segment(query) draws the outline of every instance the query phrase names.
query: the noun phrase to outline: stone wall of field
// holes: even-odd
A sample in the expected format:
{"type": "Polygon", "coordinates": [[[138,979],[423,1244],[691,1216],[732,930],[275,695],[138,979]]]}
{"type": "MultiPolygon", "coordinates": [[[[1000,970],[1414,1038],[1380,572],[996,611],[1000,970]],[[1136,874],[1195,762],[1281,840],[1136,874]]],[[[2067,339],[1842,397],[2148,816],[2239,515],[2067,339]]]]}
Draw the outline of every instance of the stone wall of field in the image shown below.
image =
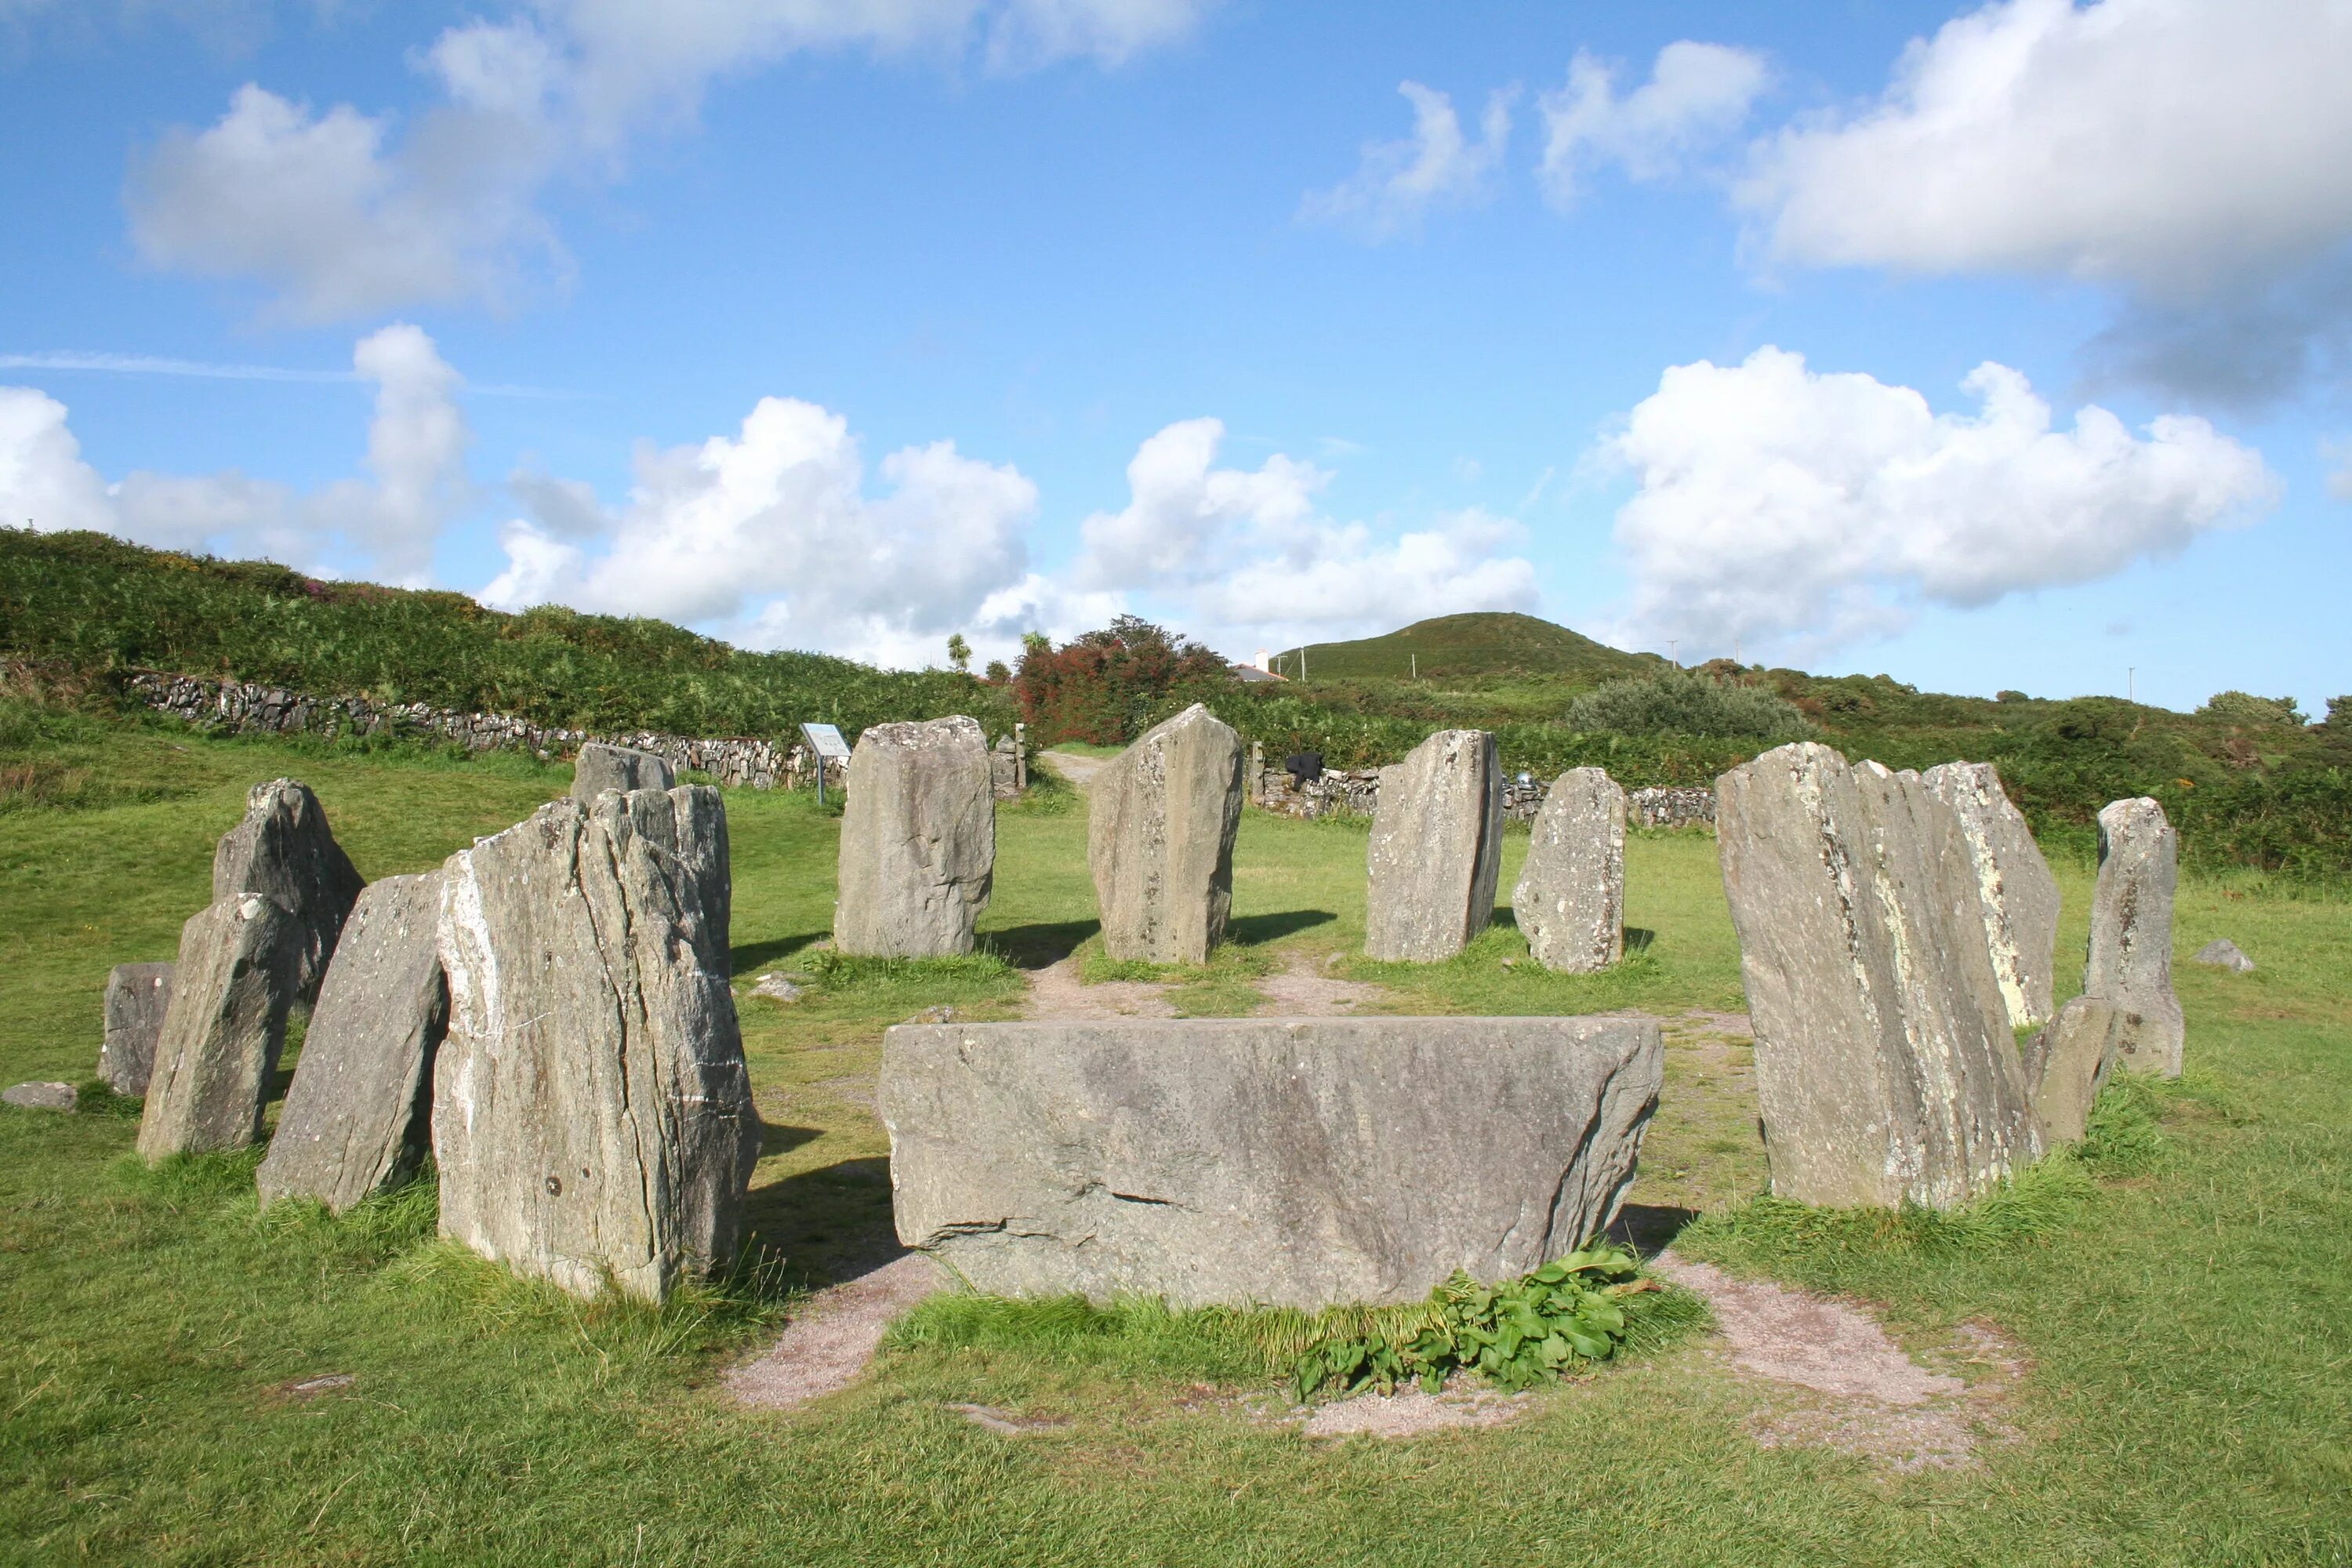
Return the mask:
{"type": "MultiPolygon", "coordinates": [[[[1281,767],[1261,766],[1255,770],[1249,792],[1249,799],[1263,809],[1295,817],[1372,815],[1378,803],[1381,769],[1326,769],[1319,778],[1301,784],[1281,767]]],[[[1710,787],[1652,787],[1628,793],[1628,822],[1638,826],[1676,828],[1714,823],[1716,795],[1710,787]]],[[[1510,774],[1503,788],[1506,819],[1530,822],[1541,812],[1551,781],[1537,778],[1524,784],[1510,774]]]]}

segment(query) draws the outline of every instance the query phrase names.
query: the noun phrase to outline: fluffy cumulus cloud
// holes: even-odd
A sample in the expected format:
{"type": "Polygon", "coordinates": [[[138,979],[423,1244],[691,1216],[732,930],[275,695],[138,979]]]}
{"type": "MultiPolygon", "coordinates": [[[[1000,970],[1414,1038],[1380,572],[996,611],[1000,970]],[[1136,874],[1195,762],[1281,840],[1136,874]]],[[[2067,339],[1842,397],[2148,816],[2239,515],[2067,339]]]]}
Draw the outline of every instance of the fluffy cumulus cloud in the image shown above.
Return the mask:
{"type": "Polygon", "coordinates": [[[1413,108],[1412,133],[1401,140],[1366,143],[1357,171],[1336,186],[1307,195],[1299,211],[1303,219],[1353,226],[1375,240],[1414,229],[1432,210],[1472,205],[1488,198],[1507,147],[1517,89],[1503,89],[1490,94],[1481,117],[1478,139],[1469,139],[1449,96],[1408,79],[1398,88],[1413,108]]]}
{"type": "Polygon", "coordinates": [[[1770,79],[1766,61],[1751,50],[1688,40],[1668,44],[1657,55],[1648,81],[1620,96],[1613,68],[1580,50],[1571,62],[1564,88],[1544,95],[1539,103],[1545,137],[1538,175],[1549,200],[1560,208],[1572,205],[1583,176],[1593,168],[1613,164],[1635,181],[1674,177],[1739,130],[1770,79]]]}
{"type": "Polygon", "coordinates": [[[1627,632],[1655,647],[1672,636],[1695,647],[1779,646],[1799,655],[1899,628],[1920,604],[1973,607],[2017,592],[2095,579],[2139,560],[2173,554],[2205,531],[2249,520],[2273,498],[2277,483],[2259,455],[2193,417],[2160,416],[2137,434],[2095,405],[2078,410],[2072,430],[2053,429],[2051,407],[2015,370],[1987,363],[1963,383],[1980,405],[1973,414],[1936,413],[1919,392],[1856,374],[1816,373],[1797,354],[1768,347],[1730,367],[1704,362],[1671,368],[1604,449],[1636,476],[1641,489],[1618,514],[1616,536],[1634,580],[1627,632]]]}

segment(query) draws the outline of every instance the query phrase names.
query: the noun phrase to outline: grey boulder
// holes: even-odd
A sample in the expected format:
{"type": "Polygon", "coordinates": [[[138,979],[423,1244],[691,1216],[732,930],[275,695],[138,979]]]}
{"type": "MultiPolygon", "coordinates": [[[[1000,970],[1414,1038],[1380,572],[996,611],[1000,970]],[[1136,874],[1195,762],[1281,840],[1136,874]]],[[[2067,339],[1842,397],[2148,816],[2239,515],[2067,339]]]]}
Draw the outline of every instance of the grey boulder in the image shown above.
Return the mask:
{"type": "Polygon", "coordinates": [[[886,1035],[878,1106],[890,1138],[895,1219],[901,1241],[931,1253],[981,1291],[1007,1295],[1160,1296],[1176,1306],[1260,1303],[1300,1307],[1419,1300],[1457,1268],[1486,1282],[1512,1278],[1574,1248],[1610,1223],[1633,1175],[1640,1142],[1663,1082],[1660,1026],[1640,1019],[1447,1017],[1150,1020],[893,1026],[886,1035]]]}
{"type": "Polygon", "coordinates": [[[2172,924],[2177,877],[2177,838],[2158,801],[2140,797],[2111,803],[2099,813],[2099,866],[2093,904],[2084,993],[2115,1005],[2125,1019],[2118,1064],[2128,1069],[2177,1077],[2184,1070],[2185,1019],[2171,978],[2172,924]]]}
{"type": "Polygon", "coordinates": [[[104,1027],[98,1072],[116,1094],[131,1098],[144,1098],[152,1072],[156,1047],[172,994],[174,964],[168,963],[118,964],[110,973],[104,994],[104,1027]]]}
{"type": "Polygon", "coordinates": [[[590,800],[607,791],[627,792],[641,789],[667,790],[675,786],[675,773],[670,762],[658,754],[609,743],[592,742],[583,745],[575,761],[574,777],[569,794],[576,799],[590,800]]]}
{"type": "Polygon", "coordinates": [[[1929,794],[1916,774],[1848,762],[1831,747],[1805,742],[1771,751],[1718,778],[1717,824],[1724,882],[1737,932],[1755,1037],[1755,1062],[1773,1191],[1801,1202],[1826,1206],[1952,1206],[1979,1195],[2042,1152],[2041,1132],[1982,932],[1976,874],[1957,814],[1929,794]]]}
{"type": "Polygon", "coordinates": [[[835,944],[840,952],[888,957],[940,957],[972,952],[976,921],[991,897],[995,841],[991,763],[983,731],[971,717],[955,716],[926,721],[870,726],[860,735],[848,764],[845,805],[838,846],[835,944]]]}
{"type": "Polygon", "coordinates": [[[74,1084],[59,1081],[27,1081],[10,1086],[0,1091],[0,1101],[24,1109],[67,1112],[77,1110],[79,1096],[74,1084]]]}
{"type": "Polygon", "coordinates": [[[1089,794],[1088,862],[1097,894],[1105,950],[1112,958],[1163,963],[1202,963],[1222,937],[1231,910],[1233,847],[1243,798],[1244,748],[1236,732],[1196,703],[1145,733],[1095,775],[1089,794]]]}
{"type": "Polygon", "coordinates": [[[2024,1047],[2023,1065],[2030,1093],[2047,1142],[2053,1145],[2078,1142],[2084,1136],[2093,1105],[2117,1062],[2126,1033],[2126,1019],[2111,1003],[2080,995],[2068,1003],[2024,1047]]]}
{"type": "Polygon", "coordinates": [[[2053,1012],[2056,937],[2060,909],[2058,886],[2024,818],[2007,796],[1993,764],[1955,762],[1927,770],[1921,779],[1929,792],[1957,813],[1974,868],[1985,940],[2012,1028],[2021,1028],[2048,1020],[2053,1012]]]}
{"type": "Polygon", "coordinates": [[[292,918],[289,934],[296,988],[303,1002],[313,1000],[329,965],[341,928],[364,883],[333,837],[322,807],[306,784],[282,777],[252,788],[245,818],[218,842],[214,867],[214,903],[256,894],[277,900],[292,918]]]}
{"type": "Polygon", "coordinates": [[[1385,961],[1434,962],[1452,957],[1491,922],[1499,872],[1503,800],[1496,739],[1484,730],[1453,730],[1435,732],[1398,764],[1381,771],[1369,850],[1365,953],[1385,961]]]}
{"type": "Polygon", "coordinates": [[[1546,969],[1564,973],[1595,973],[1621,960],[1623,949],[1623,859],[1627,806],[1625,792],[1601,768],[1587,767],[1566,772],[1552,784],[1532,826],[1529,851],[1511,899],[1516,920],[1536,962],[1546,969]]]}
{"type": "Polygon", "coordinates": [[[436,944],[440,879],[439,873],[386,878],[365,889],[348,920],[311,1019],[267,1156],[256,1174],[263,1203],[289,1196],[314,1197],[337,1214],[415,1173],[428,1152],[433,1058],[446,1030],[448,997],[436,944]]]}
{"type": "Polygon", "coordinates": [[[211,1152],[247,1146],[260,1137],[264,1111],[296,994],[306,923],[277,898],[248,892],[216,901],[184,923],[170,1001],[158,1041],[137,1142],[138,1152],[151,1163],[171,1154],[211,1152]]]}
{"type": "Polygon", "coordinates": [[[741,1227],[745,1190],[761,1143],[730,983],[730,884],[726,816],[717,789],[688,787],[555,800],[524,822],[452,857],[443,868],[436,942],[450,992],[450,1025],[434,1068],[433,1145],[440,1176],[440,1231],[486,1257],[585,1297],[608,1289],[658,1302],[682,1277],[731,1261],[741,1227]]]}
{"type": "Polygon", "coordinates": [[[2201,965],[2226,969],[2237,973],[2252,973],[2256,966],[2252,961],[2229,939],[2217,939],[2198,951],[2190,961],[2201,965]]]}

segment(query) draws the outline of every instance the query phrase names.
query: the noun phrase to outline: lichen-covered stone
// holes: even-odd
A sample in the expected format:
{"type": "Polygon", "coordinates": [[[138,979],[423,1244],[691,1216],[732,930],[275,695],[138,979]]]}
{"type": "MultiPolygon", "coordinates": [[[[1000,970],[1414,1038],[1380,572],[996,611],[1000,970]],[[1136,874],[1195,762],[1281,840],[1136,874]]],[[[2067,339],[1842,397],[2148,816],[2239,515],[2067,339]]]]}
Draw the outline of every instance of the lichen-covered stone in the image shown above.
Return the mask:
{"type": "Polygon", "coordinates": [[[583,745],[575,761],[573,780],[569,793],[575,798],[591,801],[598,795],[610,791],[627,792],[641,789],[667,790],[675,786],[675,773],[670,761],[657,754],[616,744],[593,742],[583,745]]]}
{"type": "Polygon", "coordinates": [[[1515,918],[1536,962],[1546,969],[1564,973],[1594,973],[1618,962],[1623,952],[1623,857],[1627,808],[1625,792],[1601,768],[1585,767],[1564,773],[1551,786],[1531,828],[1529,851],[1511,899],[1515,918]]]}
{"type": "Polygon", "coordinates": [[[78,1110],[79,1095],[74,1084],[52,1080],[19,1082],[0,1091],[0,1101],[22,1109],[72,1113],[78,1110]]]}
{"type": "Polygon", "coordinates": [[[2023,1068],[2029,1092],[2049,1145],[2078,1142],[2084,1136],[2091,1110],[2118,1059],[2126,1031],[2126,1018],[2112,1004],[2086,995],[2072,999],[2029,1041],[2023,1051],[2023,1068]]]}
{"type": "Polygon", "coordinates": [[[1451,730],[1433,734],[1401,763],[1382,771],[1369,850],[1365,953],[1385,961],[1435,962],[1451,957],[1491,922],[1498,879],[1503,816],[1502,785],[1495,736],[1481,730],[1451,730]]]}
{"type": "Polygon", "coordinates": [[[437,947],[450,989],[450,1026],[434,1068],[433,1144],[440,1179],[440,1230],[482,1255],[585,1296],[613,1288],[659,1301],[681,1277],[732,1259],[761,1128],[752,1105],[730,982],[730,894],[726,817],[718,790],[684,787],[556,800],[522,823],[452,857],[443,867],[437,947]]]}
{"type": "Polygon", "coordinates": [[[896,1026],[886,1033],[878,1106],[890,1136],[895,1217],[901,1240],[934,1254],[981,1291],[1010,1295],[1160,1295],[1178,1306],[1265,1303],[1300,1307],[1419,1300],[1457,1268],[1488,1282],[1514,1277],[1574,1248],[1610,1223],[1633,1175],[1640,1141],[1663,1082],[1660,1026],[1644,1019],[1447,1017],[1145,1020],[896,1026]]]}
{"type": "Polygon", "coordinates": [[[2042,1138],[1982,931],[1976,874],[1957,814],[1929,794],[1916,774],[1849,763],[1832,748],[1807,742],[1774,750],[1719,777],[1717,822],[1725,886],[1740,943],[1767,1148],[1776,1194],[1823,1206],[1954,1205],[1977,1196],[2042,1152],[2042,1138]]]}
{"type": "Polygon", "coordinates": [[[152,1070],[155,1050],[170,1000],[175,965],[170,963],[119,964],[110,971],[104,994],[104,1027],[98,1072],[116,1094],[136,1099],[144,1097],[152,1070]]]}
{"type": "Polygon", "coordinates": [[[252,788],[245,818],[220,841],[215,856],[213,902],[256,894],[275,900],[289,914],[295,983],[301,1000],[315,999],[343,922],[364,883],[333,837],[322,807],[306,784],[282,777],[252,788]]]}
{"type": "Polygon", "coordinates": [[[2099,867],[2094,899],[2084,993],[2115,1005],[2124,1019],[2117,1064],[2131,1070],[2177,1077],[2184,1070],[2185,1021],[2171,979],[2171,959],[2178,839],[2158,801],[2142,797],[2113,802],[2099,813],[2099,867]]]}
{"type": "Polygon", "coordinates": [[[1150,730],[1095,774],[1089,795],[1088,859],[1098,903],[1105,950],[1114,959],[1202,964],[1223,935],[1231,906],[1233,847],[1242,805],[1244,749],[1237,734],[1198,703],[1150,730]]]}
{"type": "Polygon", "coordinates": [[[2191,956],[2191,962],[2204,966],[2222,968],[2236,973],[2252,973],[2256,967],[2253,962],[2232,942],[2226,938],[2211,941],[2191,956]]]}
{"type": "Polygon", "coordinates": [[[263,1203],[289,1196],[315,1197],[337,1214],[413,1173],[430,1149],[431,1066],[446,1027],[447,993],[436,945],[440,879],[438,872],[383,879],[363,891],[346,923],[309,1027],[267,1156],[256,1174],[263,1203]]]}
{"type": "Polygon", "coordinates": [[[838,855],[834,939],[843,953],[894,957],[940,957],[972,952],[976,921],[991,897],[995,839],[990,754],[982,727],[970,717],[955,716],[921,722],[898,722],[870,726],[860,735],[850,760],[838,855]]]}
{"type": "Polygon", "coordinates": [[[2006,795],[1996,768],[1990,763],[1950,763],[1927,770],[1921,777],[1928,791],[1957,812],[1974,867],[1986,942],[2012,1028],[2022,1028],[2049,1019],[2053,1013],[2056,937],[2060,909],[2058,886],[2022,816],[2006,795]]]}
{"type": "Polygon", "coordinates": [[[257,1141],[292,1006],[306,934],[317,929],[276,898],[249,891],[218,900],[184,922],[169,1005],[159,1036],[137,1143],[139,1153],[151,1163],[171,1154],[240,1148],[257,1141]]]}

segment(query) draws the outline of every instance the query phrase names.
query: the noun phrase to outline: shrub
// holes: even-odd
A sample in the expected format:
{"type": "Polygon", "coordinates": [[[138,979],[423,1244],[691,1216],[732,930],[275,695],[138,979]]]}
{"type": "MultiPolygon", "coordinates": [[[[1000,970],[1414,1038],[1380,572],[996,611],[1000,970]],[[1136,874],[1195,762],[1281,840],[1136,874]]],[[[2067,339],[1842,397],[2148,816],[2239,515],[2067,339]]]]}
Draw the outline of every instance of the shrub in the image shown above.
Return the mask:
{"type": "Polygon", "coordinates": [[[1773,691],[1696,672],[1667,669],[1651,676],[1610,681],[1574,700],[1567,719],[1572,730],[1634,735],[1674,735],[1701,738],[1740,738],[1771,742],[1811,736],[1813,729],[1795,705],[1773,691]]]}
{"type": "Polygon", "coordinates": [[[1034,742],[1042,745],[1072,740],[1098,744],[1122,744],[1135,738],[1172,699],[1216,693],[1231,683],[1226,663],[1212,649],[1133,616],[1121,616],[1104,630],[1085,634],[1055,649],[1042,637],[1024,637],[1024,650],[1013,687],[1034,742]]]}
{"type": "Polygon", "coordinates": [[[2237,690],[2227,690],[2214,694],[2198,711],[2198,716],[2214,718],[2242,726],[2282,725],[2300,725],[2305,721],[2294,697],[2265,698],[2237,690]]]}

